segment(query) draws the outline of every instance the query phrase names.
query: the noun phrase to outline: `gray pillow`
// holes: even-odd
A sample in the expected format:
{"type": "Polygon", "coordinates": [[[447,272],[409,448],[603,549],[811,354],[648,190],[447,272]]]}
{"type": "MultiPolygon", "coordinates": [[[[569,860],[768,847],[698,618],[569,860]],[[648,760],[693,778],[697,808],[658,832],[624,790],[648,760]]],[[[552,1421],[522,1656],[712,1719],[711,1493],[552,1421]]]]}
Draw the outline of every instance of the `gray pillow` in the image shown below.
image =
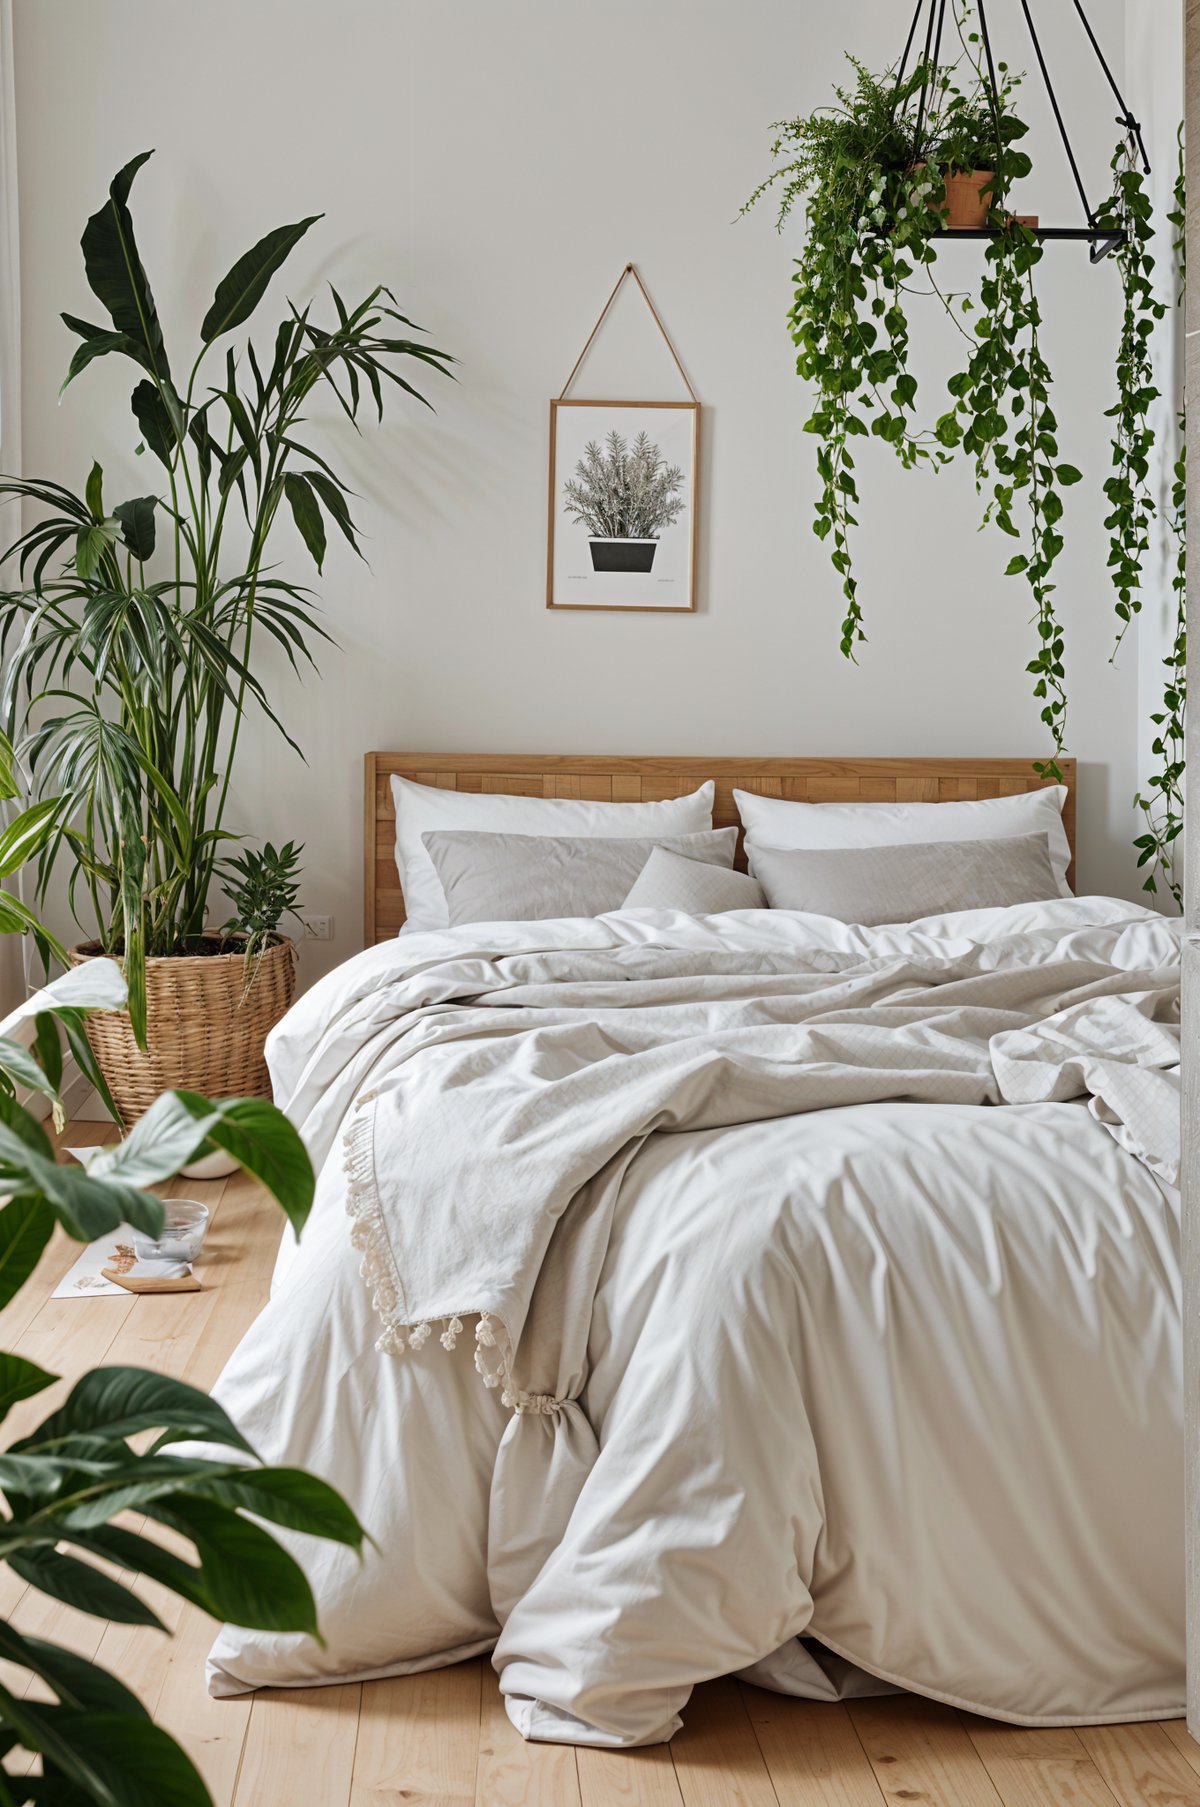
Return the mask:
{"type": "Polygon", "coordinates": [[[661,846],[695,860],[731,868],[736,850],[736,827],[669,837],[558,837],[452,831],[427,832],[421,838],[443,888],[451,927],[478,921],[525,921],[570,916],[592,916],[620,908],[638,874],[656,848],[661,846]]]}
{"type": "Polygon", "coordinates": [[[929,915],[1057,898],[1060,894],[1045,832],[998,840],[918,843],[868,848],[784,850],[753,843],[753,866],[772,908],[811,912],[867,926],[910,921],[929,915]]]}
{"type": "Polygon", "coordinates": [[[759,883],[747,874],[732,870],[669,850],[664,844],[654,849],[624,901],[624,907],[679,911],[699,915],[765,907],[765,896],[759,883]]]}

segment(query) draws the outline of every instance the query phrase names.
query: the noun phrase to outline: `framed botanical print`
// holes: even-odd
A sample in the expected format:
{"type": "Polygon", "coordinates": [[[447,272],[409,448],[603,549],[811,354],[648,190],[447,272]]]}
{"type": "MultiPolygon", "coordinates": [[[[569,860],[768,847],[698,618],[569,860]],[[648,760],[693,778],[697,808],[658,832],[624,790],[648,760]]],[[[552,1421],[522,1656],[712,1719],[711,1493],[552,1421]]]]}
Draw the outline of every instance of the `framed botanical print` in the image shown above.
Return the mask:
{"type": "Polygon", "coordinates": [[[547,606],[553,609],[616,609],[681,612],[695,609],[700,410],[698,401],[658,402],[559,400],[551,402],[550,426],[547,606]]]}

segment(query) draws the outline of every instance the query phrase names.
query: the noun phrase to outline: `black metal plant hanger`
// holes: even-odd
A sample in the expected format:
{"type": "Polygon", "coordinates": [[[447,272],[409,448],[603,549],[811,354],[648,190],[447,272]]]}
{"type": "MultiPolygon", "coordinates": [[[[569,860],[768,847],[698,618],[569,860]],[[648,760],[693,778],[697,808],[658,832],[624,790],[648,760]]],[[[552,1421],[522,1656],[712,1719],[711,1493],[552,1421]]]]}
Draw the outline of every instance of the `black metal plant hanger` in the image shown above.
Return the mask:
{"type": "MultiPolygon", "coordinates": [[[[1099,226],[1090,206],[1032,16],[1029,0],[1020,1],[1041,75],[1087,224],[1074,227],[1030,227],[1039,240],[1084,240],[1091,244],[1091,261],[1096,262],[1126,240],[1125,230],[1099,226]]],[[[923,56],[924,72],[920,89],[912,161],[919,160],[930,86],[938,70],[947,0],[918,0],[897,72],[896,89],[898,93],[922,15],[927,10],[923,56]]],[[[1091,47],[1120,109],[1116,122],[1126,131],[1140,156],[1144,173],[1149,175],[1150,167],[1139,122],[1131,113],[1109,67],[1080,0],[1072,0],[1091,47]]],[[[998,156],[1002,155],[998,87],[987,21],[985,0],[975,0],[986,64],[986,83],[996,134],[998,156]]],[[[983,239],[996,236],[1002,227],[953,228],[954,237],[983,239]]]]}

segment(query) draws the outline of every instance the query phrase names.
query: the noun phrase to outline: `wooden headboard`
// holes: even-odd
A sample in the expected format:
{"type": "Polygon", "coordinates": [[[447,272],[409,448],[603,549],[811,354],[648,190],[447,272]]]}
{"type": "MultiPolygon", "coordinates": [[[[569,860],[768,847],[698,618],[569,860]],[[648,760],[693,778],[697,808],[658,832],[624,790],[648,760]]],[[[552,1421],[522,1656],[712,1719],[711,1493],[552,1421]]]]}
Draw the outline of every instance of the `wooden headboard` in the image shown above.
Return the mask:
{"type": "MultiPolygon", "coordinates": [[[[923,801],[973,800],[1015,794],[1042,787],[1029,759],[877,759],[649,757],[372,752],[365,755],[364,877],[364,939],[367,946],[395,937],[406,917],[394,856],[395,822],[389,779],[394,774],[442,789],[612,801],[651,801],[691,792],[710,777],[715,783],[714,827],[738,824],[733,788],[786,799],[814,802],[923,801]]],[[[1061,759],[1060,764],[1068,791],[1062,819],[1075,856],[1075,760],[1061,759]]],[[[1074,883],[1074,857],[1068,877],[1074,883]]]]}

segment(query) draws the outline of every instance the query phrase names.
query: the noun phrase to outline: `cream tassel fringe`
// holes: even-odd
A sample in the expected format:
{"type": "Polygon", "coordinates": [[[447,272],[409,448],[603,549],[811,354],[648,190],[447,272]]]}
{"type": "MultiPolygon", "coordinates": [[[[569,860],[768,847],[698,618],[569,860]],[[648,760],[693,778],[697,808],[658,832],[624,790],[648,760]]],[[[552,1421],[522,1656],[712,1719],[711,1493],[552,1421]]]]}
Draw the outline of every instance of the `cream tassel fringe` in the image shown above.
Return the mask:
{"type": "MultiPolygon", "coordinates": [[[[360,1272],[371,1290],[373,1307],[385,1326],[375,1345],[379,1352],[400,1356],[408,1349],[419,1354],[434,1332],[430,1322],[411,1323],[387,1233],[375,1178],[373,1152],[373,1090],[358,1098],[343,1137],[343,1171],[347,1179],[347,1213],[351,1220],[351,1242],[362,1254],[360,1272]]],[[[563,1402],[551,1395],[521,1393],[511,1382],[511,1351],[502,1325],[484,1310],[476,1316],[474,1366],[488,1389],[501,1388],[501,1403],[518,1415],[554,1415],[563,1402]]],[[[457,1315],[444,1320],[438,1340],[445,1351],[452,1352],[464,1330],[463,1318],[457,1315]]]]}

